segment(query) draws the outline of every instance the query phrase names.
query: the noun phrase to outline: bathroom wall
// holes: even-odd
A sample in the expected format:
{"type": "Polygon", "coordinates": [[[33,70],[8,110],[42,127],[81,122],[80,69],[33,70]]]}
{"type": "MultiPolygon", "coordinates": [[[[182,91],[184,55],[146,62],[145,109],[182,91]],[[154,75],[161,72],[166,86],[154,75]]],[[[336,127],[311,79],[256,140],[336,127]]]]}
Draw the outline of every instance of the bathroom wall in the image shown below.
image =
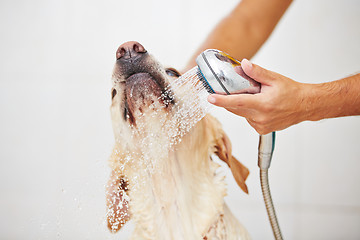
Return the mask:
{"type": "MultiPolygon", "coordinates": [[[[170,1],[160,0],[120,1],[68,0],[60,1],[52,0],[14,1],[6,0],[0,2],[0,145],[0,239],[127,239],[133,228],[131,222],[117,235],[109,234],[105,222],[105,198],[104,189],[109,173],[106,161],[112,149],[113,139],[109,110],[111,81],[110,77],[118,45],[129,40],[138,40],[163,63],[181,69],[215,24],[230,11],[237,1],[197,0],[170,1]]],[[[278,133],[275,153],[270,172],[270,184],[283,234],[286,239],[360,239],[360,177],[359,116],[314,122],[305,122],[278,133]]],[[[251,61],[301,82],[316,83],[335,80],[359,72],[360,66],[360,30],[360,2],[356,0],[337,1],[333,0],[303,0],[294,2],[277,27],[271,37],[251,61]]],[[[250,194],[246,195],[239,190],[227,169],[222,170],[228,175],[228,194],[226,201],[236,216],[247,228],[254,239],[273,239],[262,199],[258,176],[257,157],[258,135],[245,120],[221,109],[216,109],[212,112],[220,120],[233,143],[234,153],[251,171],[248,182],[250,194]]]]}

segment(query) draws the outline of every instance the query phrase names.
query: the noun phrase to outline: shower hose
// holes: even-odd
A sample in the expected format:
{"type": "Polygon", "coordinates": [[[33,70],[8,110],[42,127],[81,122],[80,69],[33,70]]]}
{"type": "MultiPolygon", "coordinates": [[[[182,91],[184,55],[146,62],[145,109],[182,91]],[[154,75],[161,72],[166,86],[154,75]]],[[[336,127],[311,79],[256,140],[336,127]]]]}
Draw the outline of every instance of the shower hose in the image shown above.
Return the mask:
{"type": "Polygon", "coordinates": [[[275,209],[273,203],[270,191],[269,183],[268,178],[268,171],[272,157],[274,149],[275,139],[275,132],[264,135],[260,135],[259,147],[258,156],[258,163],[260,170],[260,181],[264,200],[268,216],[272,229],[274,236],[276,240],[283,240],[282,236],[276,215],[275,209]]]}

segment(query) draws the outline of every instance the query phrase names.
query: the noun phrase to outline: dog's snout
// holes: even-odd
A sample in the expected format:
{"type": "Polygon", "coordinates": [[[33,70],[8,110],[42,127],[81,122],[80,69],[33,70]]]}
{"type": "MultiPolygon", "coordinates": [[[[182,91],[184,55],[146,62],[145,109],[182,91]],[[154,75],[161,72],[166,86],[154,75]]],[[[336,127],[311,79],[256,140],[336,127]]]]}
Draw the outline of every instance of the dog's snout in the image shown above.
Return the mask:
{"type": "Polygon", "coordinates": [[[147,52],[145,48],[139,43],[135,41],[129,41],[119,46],[119,47],[116,52],[116,56],[117,60],[123,59],[126,60],[133,59],[138,57],[142,55],[147,52]]]}

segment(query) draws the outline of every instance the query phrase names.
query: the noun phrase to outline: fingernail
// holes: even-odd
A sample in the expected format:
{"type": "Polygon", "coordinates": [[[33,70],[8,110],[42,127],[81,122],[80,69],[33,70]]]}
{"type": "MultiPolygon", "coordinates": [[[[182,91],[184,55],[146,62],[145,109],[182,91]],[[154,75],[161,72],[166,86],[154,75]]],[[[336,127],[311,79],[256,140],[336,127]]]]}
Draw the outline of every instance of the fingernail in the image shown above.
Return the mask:
{"type": "Polygon", "coordinates": [[[252,68],[252,63],[248,60],[245,58],[244,58],[241,63],[245,65],[248,65],[249,68],[252,68]]]}
{"type": "Polygon", "coordinates": [[[209,103],[210,103],[214,104],[216,101],[215,96],[214,98],[211,94],[207,99],[209,103]]]}

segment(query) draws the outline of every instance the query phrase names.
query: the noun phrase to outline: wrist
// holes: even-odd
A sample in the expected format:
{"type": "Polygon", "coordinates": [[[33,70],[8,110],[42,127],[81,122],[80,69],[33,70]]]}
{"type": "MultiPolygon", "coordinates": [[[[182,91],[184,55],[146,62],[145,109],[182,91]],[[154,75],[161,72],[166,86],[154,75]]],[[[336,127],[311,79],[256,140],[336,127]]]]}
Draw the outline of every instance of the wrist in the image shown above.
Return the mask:
{"type": "Polygon", "coordinates": [[[328,118],[333,118],[345,116],[355,115],[354,106],[358,104],[354,97],[351,97],[352,95],[357,96],[359,91],[354,91],[355,88],[350,85],[345,83],[345,81],[338,80],[338,81],[329,82],[318,84],[306,84],[306,92],[305,96],[306,102],[306,120],[316,121],[328,118]]]}
{"type": "Polygon", "coordinates": [[[302,87],[302,107],[301,109],[302,121],[317,121],[323,119],[324,111],[326,111],[325,107],[323,106],[327,106],[323,104],[325,94],[324,93],[324,88],[323,84],[313,84],[301,83],[302,87]]]}

